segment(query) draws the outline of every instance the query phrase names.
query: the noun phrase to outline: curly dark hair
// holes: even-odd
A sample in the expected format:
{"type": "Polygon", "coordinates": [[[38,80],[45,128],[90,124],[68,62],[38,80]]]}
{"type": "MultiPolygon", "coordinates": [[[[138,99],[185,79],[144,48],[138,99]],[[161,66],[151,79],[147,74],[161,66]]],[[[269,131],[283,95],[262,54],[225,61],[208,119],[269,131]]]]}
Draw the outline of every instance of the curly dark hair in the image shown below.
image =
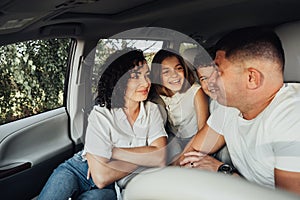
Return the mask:
{"type": "Polygon", "coordinates": [[[109,109],[114,108],[122,108],[124,105],[124,97],[127,84],[131,71],[135,66],[139,66],[139,63],[146,61],[142,51],[141,50],[126,49],[117,51],[108,57],[104,66],[105,70],[101,76],[98,85],[98,94],[94,102],[102,107],[105,107],[109,109]]]}
{"type": "Polygon", "coordinates": [[[195,82],[195,78],[192,71],[188,66],[185,61],[184,58],[174,51],[175,50],[169,49],[160,49],[155,55],[152,61],[151,68],[151,72],[150,76],[152,84],[150,94],[151,92],[151,95],[156,92],[161,95],[168,96],[172,96],[173,92],[167,88],[162,85],[162,69],[161,64],[163,60],[169,57],[175,57],[177,58],[184,69],[184,75],[185,79],[182,88],[179,92],[182,93],[186,92],[194,83],[195,82]]]}

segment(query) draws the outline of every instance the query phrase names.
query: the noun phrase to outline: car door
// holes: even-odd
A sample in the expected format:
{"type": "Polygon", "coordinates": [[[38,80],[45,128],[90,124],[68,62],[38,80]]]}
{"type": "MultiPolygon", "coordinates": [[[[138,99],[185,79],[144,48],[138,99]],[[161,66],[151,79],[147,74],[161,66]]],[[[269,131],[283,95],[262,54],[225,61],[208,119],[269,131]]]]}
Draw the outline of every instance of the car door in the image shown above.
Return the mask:
{"type": "Polygon", "coordinates": [[[70,119],[66,104],[67,100],[68,78],[70,56],[70,52],[73,48],[74,44],[71,39],[60,39],[55,38],[44,40],[35,40],[27,41],[6,45],[0,46],[1,56],[1,64],[0,69],[1,77],[0,102],[1,100],[0,143],[0,199],[31,199],[38,195],[43,186],[55,167],[66,159],[73,155],[75,149],[74,143],[70,136],[70,119]]]}

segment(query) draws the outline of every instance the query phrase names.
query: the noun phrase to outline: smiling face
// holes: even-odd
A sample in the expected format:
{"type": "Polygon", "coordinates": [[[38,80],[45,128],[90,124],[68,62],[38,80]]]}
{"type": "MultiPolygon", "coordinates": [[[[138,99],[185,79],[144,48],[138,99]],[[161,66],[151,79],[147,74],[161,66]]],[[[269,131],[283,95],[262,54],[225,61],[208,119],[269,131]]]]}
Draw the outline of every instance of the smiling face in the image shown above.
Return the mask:
{"type": "Polygon", "coordinates": [[[247,88],[246,83],[247,78],[245,78],[245,74],[243,69],[238,63],[234,63],[225,58],[225,51],[217,51],[216,54],[215,63],[217,66],[217,70],[215,70],[208,80],[209,90],[213,96],[214,94],[217,100],[220,104],[239,108],[239,103],[246,97],[245,88],[247,88]]]}
{"type": "Polygon", "coordinates": [[[125,104],[129,102],[139,102],[143,101],[147,99],[151,84],[149,76],[150,74],[149,68],[146,62],[140,62],[139,65],[141,66],[137,66],[130,71],[130,78],[129,78],[127,83],[127,87],[125,91],[125,104]]]}
{"type": "Polygon", "coordinates": [[[200,83],[203,90],[206,94],[207,95],[211,97],[211,98],[215,98],[214,97],[210,91],[209,92],[208,84],[208,80],[211,75],[212,75],[215,70],[215,67],[213,66],[206,66],[202,67],[198,67],[197,70],[197,74],[199,78],[200,83]]]}
{"type": "Polygon", "coordinates": [[[162,85],[170,90],[174,93],[180,91],[184,82],[185,77],[184,76],[184,68],[178,59],[174,56],[170,57],[168,57],[163,60],[161,64],[162,70],[162,85]]]}

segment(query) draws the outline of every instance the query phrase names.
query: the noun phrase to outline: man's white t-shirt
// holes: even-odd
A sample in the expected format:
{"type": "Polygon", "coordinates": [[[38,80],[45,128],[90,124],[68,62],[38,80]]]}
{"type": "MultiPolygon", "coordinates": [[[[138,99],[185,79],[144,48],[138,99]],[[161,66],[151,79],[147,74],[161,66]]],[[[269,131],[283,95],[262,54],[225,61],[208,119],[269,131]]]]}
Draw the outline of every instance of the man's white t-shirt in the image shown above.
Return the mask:
{"type": "Polygon", "coordinates": [[[274,168],[287,171],[300,172],[300,84],[285,84],[276,95],[268,107],[255,118],[251,120],[245,120],[237,109],[222,106],[217,108],[212,114],[208,120],[208,125],[217,132],[224,136],[233,163],[240,173],[248,180],[270,187],[274,188],[274,168]]]}
{"type": "Polygon", "coordinates": [[[164,123],[157,105],[151,102],[140,102],[140,112],[133,126],[130,125],[122,108],[115,108],[110,110],[105,107],[95,106],[91,112],[88,119],[88,125],[86,133],[85,146],[82,156],[86,154],[86,152],[106,158],[110,159],[112,155],[112,151],[113,147],[126,148],[143,146],[147,146],[157,139],[163,136],[167,136],[164,127],[164,123]]]}

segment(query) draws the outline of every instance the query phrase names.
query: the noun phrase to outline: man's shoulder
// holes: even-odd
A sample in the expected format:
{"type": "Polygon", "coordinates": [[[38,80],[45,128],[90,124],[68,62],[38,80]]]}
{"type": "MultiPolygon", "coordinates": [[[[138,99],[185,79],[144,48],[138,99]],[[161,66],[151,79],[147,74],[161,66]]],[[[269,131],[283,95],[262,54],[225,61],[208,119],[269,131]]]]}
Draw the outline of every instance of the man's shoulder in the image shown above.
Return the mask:
{"type": "Polygon", "coordinates": [[[223,131],[224,127],[229,127],[234,126],[237,124],[235,122],[238,117],[239,117],[240,113],[241,112],[237,109],[232,107],[228,107],[223,105],[218,104],[218,106],[211,114],[207,122],[208,126],[213,129],[220,134],[223,134],[223,131]]]}
{"type": "Polygon", "coordinates": [[[279,91],[278,94],[284,93],[283,94],[287,93],[294,94],[298,95],[300,98],[300,83],[284,83],[282,87],[279,91]]]}
{"type": "Polygon", "coordinates": [[[300,106],[300,83],[285,83],[282,87],[278,92],[275,97],[273,103],[284,107],[293,105],[296,106],[300,106]]]}
{"type": "Polygon", "coordinates": [[[212,103],[214,107],[214,109],[212,113],[213,114],[217,114],[219,115],[221,113],[228,115],[238,115],[240,112],[237,108],[226,106],[223,105],[218,103],[218,102],[214,100],[214,102],[212,101],[214,103],[212,103]]]}
{"type": "Polygon", "coordinates": [[[270,123],[274,124],[275,122],[279,124],[284,123],[295,121],[299,121],[300,119],[300,84],[298,83],[285,83],[278,93],[277,92],[276,96],[266,110],[266,112],[264,116],[270,120],[270,123]]]}

